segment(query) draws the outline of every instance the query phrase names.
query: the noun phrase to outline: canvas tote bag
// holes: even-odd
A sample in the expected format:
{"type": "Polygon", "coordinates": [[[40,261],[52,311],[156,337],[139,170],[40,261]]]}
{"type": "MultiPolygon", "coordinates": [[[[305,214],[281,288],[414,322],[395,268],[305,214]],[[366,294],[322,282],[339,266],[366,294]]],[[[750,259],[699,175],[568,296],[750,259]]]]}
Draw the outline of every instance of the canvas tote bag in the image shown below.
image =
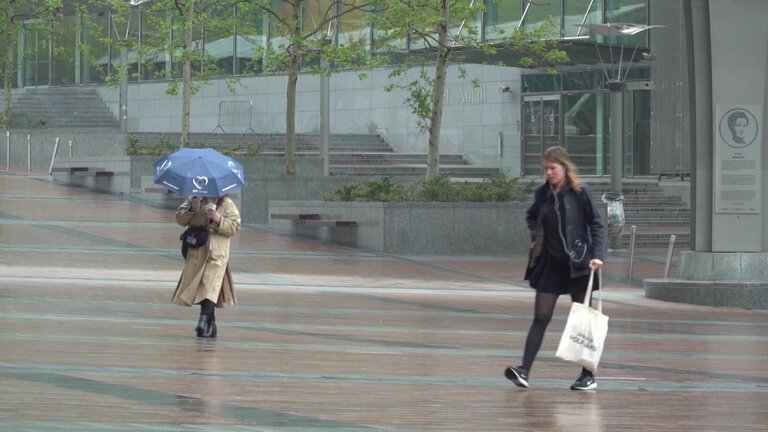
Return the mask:
{"type": "Polygon", "coordinates": [[[608,317],[602,313],[602,275],[600,270],[599,279],[600,293],[596,309],[588,305],[592,292],[594,277],[594,270],[591,271],[584,303],[573,303],[567,321],[563,334],[556,352],[556,356],[567,361],[573,362],[595,373],[603,350],[608,328],[608,317]]]}

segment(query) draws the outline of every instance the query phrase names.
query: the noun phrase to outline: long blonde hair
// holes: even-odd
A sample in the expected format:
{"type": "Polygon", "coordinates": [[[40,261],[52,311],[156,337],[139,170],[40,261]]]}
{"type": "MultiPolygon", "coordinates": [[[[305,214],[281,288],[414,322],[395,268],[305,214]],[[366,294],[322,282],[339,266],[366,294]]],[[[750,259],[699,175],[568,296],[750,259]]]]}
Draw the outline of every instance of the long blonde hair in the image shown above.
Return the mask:
{"type": "Polygon", "coordinates": [[[543,155],[543,160],[552,163],[556,163],[562,165],[565,170],[565,181],[571,188],[577,192],[581,192],[581,183],[576,174],[576,167],[566,150],[560,146],[553,146],[546,149],[543,155]]]}

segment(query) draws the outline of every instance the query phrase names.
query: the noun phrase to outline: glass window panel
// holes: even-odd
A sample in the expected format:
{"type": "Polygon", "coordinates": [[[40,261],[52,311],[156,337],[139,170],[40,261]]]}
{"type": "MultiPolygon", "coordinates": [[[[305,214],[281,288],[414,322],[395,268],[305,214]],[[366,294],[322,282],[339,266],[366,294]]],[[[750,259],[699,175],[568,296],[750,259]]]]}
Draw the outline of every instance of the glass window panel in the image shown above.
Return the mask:
{"type": "Polygon", "coordinates": [[[23,74],[24,86],[45,86],[50,85],[50,49],[49,38],[44,30],[38,29],[34,23],[30,24],[24,22],[23,29],[23,43],[24,47],[23,64],[24,73],[23,74]]]}
{"type": "MultiPolygon", "coordinates": [[[[416,36],[411,36],[409,43],[410,50],[422,50],[430,45],[434,45],[434,42],[429,41],[429,42],[422,37],[416,36]]],[[[420,6],[426,16],[436,18],[439,16],[439,10],[432,7],[426,6],[420,6]]],[[[435,39],[437,38],[437,34],[432,32],[432,28],[424,28],[423,30],[426,32],[430,32],[435,39]]]]}
{"type": "MultiPolygon", "coordinates": [[[[619,23],[648,24],[648,0],[605,0],[605,23],[619,23]]],[[[644,31],[637,36],[625,37],[624,44],[628,46],[634,46],[637,42],[641,46],[648,46],[648,31],[644,31]]],[[[613,44],[620,44],[621,40],[611,40],[617,38],[607,38],[607,42],[613,44]]]]}
{"type": "MultiPolygon", "coordinates": [[[[16,88],[23,85],[23,66],[22,68],[23,60],[24,46],[23,35],[17,26],[15,29],[13,53],[14,58],[13,59],[14,63],[18,66],[10,78],[11,87],[16,88]]],[[[5,67],[4,58],[0,60],[0,70],[4,71],[5,67]]],[[[0,87],[4,87],[5,79],[0,79],[0,87]]],[[[1,34],[0,37],[0,43],[4,44],[6,43],[1,34]]]]}
{"type": "Polygon", "coordinates": [[[562,82],[563,90],[568,91],[591,90],[596,89],[596,73],[602,73],[602,70],[597,71],[593,70],[584,70],[582,71],[578,71],[563,73],[562,78],[562,82]]]}
{"type": "Polygon", "coordinates": [[[333,0],[308,0],[305,4],[305,10],[303,14],[303,29],[307,31],[319,29],[325,34],[331,35],[335,29],[333,28],[334,22],[328,20],[337,14],[338,3],[333,0]]]}
{"type": "Polygon", "coordinates": [[[523,84],[523,93],[534,93],[558,91],[561,89],[560,80],[560,74],[525,74],[522,76],[523,84]]]}
{"type": "MultiPolygon", "coordinates": [[[[408,42],[406,38],[404,37],[400,39],[387,41],[387,47],[382,46],[384,42],[382,41],[383,33],[382,31],[376,29],[375,24],[373,30],[374,48],[376,52],[402,52],[407,50],[408,42]]],[[[385,2],[381,0],[379,4],[376,6],[376,10],[382,10],[386,7],[385,2]]],[[[375,15],[376,11],[373,12],[375,15]]]]}
{"type": "Polygon", "coordinates": [[[510,34],[514,29],[518,27],[522,14],[521,0],[487,0],[486,9],[484,16],[485,36],[487,40],[492,40],[499,39],[501,36],[510,34]]]}
{"type": "Polygon", "coordinates": [[[37,85],[36,79],[37,77],[37,61],[36,38],[37,32],[33,29],[25,27],[24,25],[21,37],[22,44],[24,47],[24,51],[22,60],[23,68],[23,86],[33,86],[37,85]]]}
{"type": "MultiPolygon", "coordinates": [[[[627,76],[627,80],[651,80],[650,73],[650,67],[646,66],[640,67],[633,63],[631,67],[627,76]]],[[[639,58],[640,54],[638,53],[634,55],[639,58]]]]}
{"type": "MultiPolygon", "coordinates": [[[[120,17],[113,15],[113,22],[109,24],[111,39],[117,41],[125,41],[129,47],[127,60],[128,74],[129,81],[134,81],[138,80],[139,61],[138,50],[135,48],[138,44],[138,40],[140,27],[139,22],[141,18],[140,13],[132,9],[124,15],[120,17]]],[[[115,43],[111,50],[111,67],[115,70],[119,70],[121,61],[120,56],[121,49],[119,43],[115,43]]]]}
{"type": "Polygon", "coordinates": [[[83,60],[81,64],[81,83],[85,84],[96,83],[103,83],[106,75],[108,66],[109,50],[107,45],[103,40],[109,34],[108,17],[108,13],[100,11],[83,18],[85,23],[81,38],[84,47],[83,54],[83,60]]]}
{"type": "MultiPolygon", "coordinates": [[[[169,16],[159,15],[147,12],[148,24],[153,28],[162,29],[152,36],[152,42],[146,45],[144,55],[147,59],[147,68],[153,70],[153,75],[161,79],[180,78],[183,73],[183,67],[182,52],[184,44],[184,19],[177,14],[169,16]],[[170,42],[170,56],[166,55],[167,47],[164,41],[170,42]]],[[[193,18],[196,22],[192,25],[191,36],[191,50],[198,52],[203,49],[203,24],[199,21],[201,13],[197,10],[193,18]]],[[[192,76],[198,75],[201,71],[202,65],[198,58],[190,63],[192,76]]]]}
{"type": "Polygon", "coordinates": [[[585,175],[595,175],[598,170],[598,151],[597,141],[598,135],[597,106],[600,96],[596,93],[580,93],[580,94],[563,95],[563,144],[581,173],[585,175]]]}
{"type": "MultiPolygon", "coordinates": [[[[370,27],[367,23],[367,13],[363,10],[353,10],[353,6],[345,6],[345,12],[340,19],[340,27],[338,37],[338,41],[339,45],[346,46],[352,44],[360,44],[364,43],[370,51],[370,27]]],[[[355,0],[354,4],[363,4],[364,0],[355,0]]]]}
{"type": "MultiPolygon", "coordinates": [[[[283,33],[288,30],[281,26],[273,19],[269,19],[269,44],[271,49],[274,50],[279,54],[283,54],[288,44],[288,40],[283,33]]],[[[284,22],[290,22],[293,16],[292,7],[290,4],[277,0],[272,0],[272,6],[273,10],[278,11],[281,17],[284,22]]]]}
{"type": "MultiPolygon", "coordinates": [[[[303,14],[302,28],[305,33],[312,32],[316,32],[315,37],[318,42],[324,37],[332,39],[336,30],[336,20],[332,18],[337,15],[340,10],[338,2],[333,0],[307,0],[303,14]]],[[[302,66],[319,66],[319,56],[312,54],[306,54],[302,60],[302,66]]]]}
{"type": "Polygon", "coordinates": [[[141,15],[141,27],[139,51],[141,52],[142,63],[141,76],[143,80],[148,80],[163,79],[167,77],[166,70],[170,65],[170,54],[167,49],[168,27],[170,21],[165,14],[158,14],[151,12],[143,12],[141,15]]]}
{"type": "Polygon", "coordinates": [[[56,35],[53,53],[52,76],[52,85],[72,85],[76,84],[75,77],[76,68],[75,64],[76,54],[76,41],[77,31],[72,31],[79,27],[78,22],[78,18],[75,14],[62,17],[61,22],[62,26],[58,28],[70,29],[69,31],[61,32],[56,35]]]}
{"type": "Polygon", "coordinates": [[[583,36],[589,36],[591,32],[585,29],[583,30],[577,26],[583,23],[602,23],[602,0],[569,0],[564,3],[564,32],[566,37],[583,36]]]}
{"type": "MultiPolygon", "coordinates": [[[[544,25],[549,18],[554,18],[558,24],[553,32],[559,32],[562,21],[560,2],[561,1],[550,0],[542,2],[534,1],[523,4],[528,6],[528,10],[522,23],[528,28],[535,28],[544,25]]],[[[559,36],[557,33],[552,36],[559,36]]]]}
{"type": "Polygon", "coordinates": [[[248,5],[239,5],[236,16],[236,20],[237,36],[236,41],[237,63],[235,67],[235,74],[243,74],[260,73],[262,70],[262,57],[258,51],[266,46],[265,22],[265,18],[261,11],[256,8],[248,7],[248,5]]]}
{"type": "Polygon", "coordinates": [[[210,72],[215,75],[231,75],[234,71],[233,67],[235,59],[235,53],[237,42],[234,32],[234,25],[232,21],[234,8],[216,9],[210,12],[212,18],[206,21],[204,31],[204,50],[206,55],[210,61],[215,62],[215,66],[211,66],[210,72]]]}
{"type": "MultiPolygon", "coordinates": [[[[202,22],[198,22],[193,25],[191,37],[192,39],[191,49],[197,54],[204,52],[204,44],[205,24],[202,22]]],[[[192,76],[197,76],[202,72],[203,66],[201,55],[190,62],[192,76]]],[[[180,64],[183,64],[180,58],[180,64]]],[[[194,19],[199,19],[199,16],[194,19]]]]}

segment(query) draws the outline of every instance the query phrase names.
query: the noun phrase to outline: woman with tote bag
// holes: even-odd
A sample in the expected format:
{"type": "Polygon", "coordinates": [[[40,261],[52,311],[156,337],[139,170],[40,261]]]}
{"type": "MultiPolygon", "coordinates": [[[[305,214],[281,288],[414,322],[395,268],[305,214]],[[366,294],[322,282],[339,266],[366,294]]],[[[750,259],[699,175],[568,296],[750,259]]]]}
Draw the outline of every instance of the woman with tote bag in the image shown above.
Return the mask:
{"type": "MultiPolygon", "coordinates": [[[[528,209],[526,218],[532,242],[525,278],[536,291],[533,321],[528,333],[521,366],[505,368],[505,376],[517,386],[527,388],[529,376],[534,360],[541,346],[546,329],[552,318],[558,297],[562,294],[569,294],[573,302],[583,303],[585,299],[591,270],[598,270],[603,266],[604,252],[604,227],[600,214],[593,201],[589,187],[578,179],[575,166],[564,147],[555,146],[547,149],[543,156],[543,165],[547,181],[535,191],[533,205],[528,209]]],[[[570,388],[574,390],[590,390],[598,387],[593,372],[585,368],[570,388]]]]}

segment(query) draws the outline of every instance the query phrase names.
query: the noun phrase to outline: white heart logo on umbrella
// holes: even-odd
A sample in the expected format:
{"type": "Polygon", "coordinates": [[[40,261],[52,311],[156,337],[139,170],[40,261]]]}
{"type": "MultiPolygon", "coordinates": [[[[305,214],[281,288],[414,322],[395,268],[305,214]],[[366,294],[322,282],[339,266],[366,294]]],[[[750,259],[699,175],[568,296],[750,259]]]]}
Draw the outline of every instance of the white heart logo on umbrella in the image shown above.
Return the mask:
{"type": "Polygon", "coordinates": [[[201,189],[207,185],[208,183],[208,178],[204,176],[198,176],[193,179],[193,184],[194,184],[196,188],[201,189]]]}
{"type": "Polygon", "coordinates": [[[157,175],[155,176],[158,176],[163,172],[169,168],[171,167],[172,163],[171,161],[167,159],[161,165],[157,167],[157,175]]]}
{"type": "Polygon", "coordinates": [[[242,178],[242,175],[240,170],[238,170],[236,164],[232,161],[228,161],[228,166],[233,173],[239,178],[242,178]]]}

